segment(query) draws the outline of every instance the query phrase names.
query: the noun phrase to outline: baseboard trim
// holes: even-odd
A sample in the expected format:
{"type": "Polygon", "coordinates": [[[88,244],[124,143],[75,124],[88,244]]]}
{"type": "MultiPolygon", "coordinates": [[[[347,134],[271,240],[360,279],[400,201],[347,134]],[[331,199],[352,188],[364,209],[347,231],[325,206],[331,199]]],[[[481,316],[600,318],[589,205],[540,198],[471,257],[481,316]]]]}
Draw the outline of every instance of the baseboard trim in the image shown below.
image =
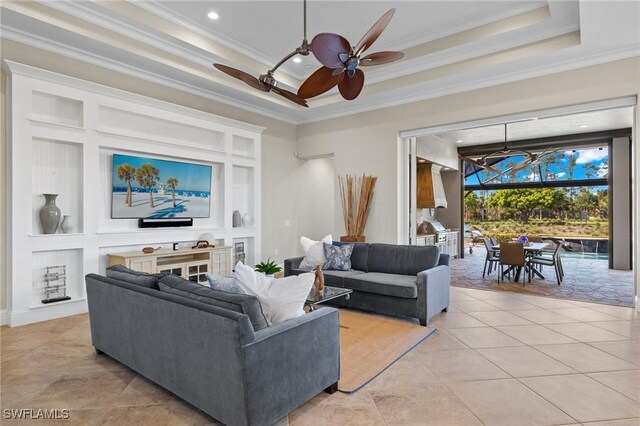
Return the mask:
{"type": "Polygon", "coordinates": [[[2,309],[1,311],[0,309],[0,326],[6,325],[7,323],[7,311],[6,309],[2,309]]]}
{"type": "Polygon", "coordinates": [[[48,306],[43,309],[25,309],[11,312],[10,315],[6,315],[7,323],[10,327],[19,326],[39,322],[65,317],[84,313],[88,312],[88,308],[86,299],[63,303],[62,305],[48,306]]]}

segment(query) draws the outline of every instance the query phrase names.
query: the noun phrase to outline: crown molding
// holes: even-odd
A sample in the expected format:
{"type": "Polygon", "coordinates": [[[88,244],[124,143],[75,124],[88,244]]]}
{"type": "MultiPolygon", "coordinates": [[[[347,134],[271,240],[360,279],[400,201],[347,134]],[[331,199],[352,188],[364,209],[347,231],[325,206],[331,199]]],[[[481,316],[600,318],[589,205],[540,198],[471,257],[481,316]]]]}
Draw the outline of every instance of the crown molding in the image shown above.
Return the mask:
{"type": "Polygon", "coordinates": [[[161,37],[143,30],[126,22],[117,20],[111,16],[91,7],[84,2],[48,1],[46,2],[38,1],[46,6],[108,30],[144,44],[149,45],[181,58],[200,65],[207,66],[211,66],[211,62],[215,60],[223,60],[225,59],[212,53],[207,55],[199,53],[174,42],[172,38],[168,37],[161,37]]]}
{"type": "Polygon", "coordinates": [[[522,1],[522,6],[516,9],[496,14],[490,17],[473,21],[469,21],[456,25],[450,26],[445,30],[430,31],[419,36],[407,37],[393,44],[381,43],[379,50],[402,50],[433,41],[463,32],[511,18],[539,9],[548,8],[548,4],[532,5],[528,5],[522,1]]]}
{"type": "Polygon", "coordinates": [[[480,41],[442,50],[426,55],[386,65],[381,68],[372,70],[367,73],[367,83],[372,84],[391,79],[400,78],[411,74],[484,56],[537,43],[574,32],[580,29],[575,23],[568,23],[561,26],[549,28],[532,36],[524,33],[514,36],[511,32],[490,37],[494,42],[483,46],[480,41]]]}
{"type": "MultiPolygon", "coordinates": [[[[274,66],[279,59],[274,60],[247,45],[243,44],[217,33],[211,31],[206,27],[197,22],[186,17],[179,12],[164,5],[159,1],[154,0],[142,1],[136,1],[126,0],[136,6],[177,25],[185,29],[196,33],[210,40],[251,59],[264,65],[269,69],[274,66]]],[[[304,79],[304,75],[299,73],[294,73],[289,70],[278,69],[291,77],[300,81],[304,79]]]]}
{"type": "Polygon", "coordinates": [[[489,78],[456,84],[443,85],[436,90],[421,87],[433,82],[425,82],[404,89],[412,94],[406,95],[398,95],[387,101],[370,102],[366,105],[357,105],[350,107],[335,109],[333,111],[324,113],[315,111],[315,116],[311,118],[304,117],[296,122],[300,125],[334,119],[356,114],[418,102],[439,97],[510,83],[562,72],[640,56],[640,46],[635,45],[588,56],[577,60],[569,59],[555,64],[551,66],[543,65],[531,68],[527,72],[517,71],[493,76],[489,78]]]}
{"type": "MultiPolygon", "coordinates": [[[[5,25],[2,29],[2,38],[10,40],[57,54],[62,56],[81,61],[120,73],[181,91],[244,110],[258,114],[262,116],[292,124],[297,124],[297,120],[288,115],[283,114],[226,96],[218,94],[209,90],[186,83],[117,61],[109,59],[47,39],[5,25]]],[[[79,82],[84,80],[75,79],[79,82]]]]}

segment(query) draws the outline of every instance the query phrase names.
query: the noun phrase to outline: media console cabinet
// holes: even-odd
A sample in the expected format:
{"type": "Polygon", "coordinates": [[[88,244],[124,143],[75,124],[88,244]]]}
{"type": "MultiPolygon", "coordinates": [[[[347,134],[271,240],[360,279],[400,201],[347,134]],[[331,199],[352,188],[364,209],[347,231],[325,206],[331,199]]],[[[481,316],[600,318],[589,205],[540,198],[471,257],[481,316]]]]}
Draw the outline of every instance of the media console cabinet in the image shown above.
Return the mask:
{"type": "Polygon", "coordinates": [[[206,273],[210,273],[214,275],[230,275],[232,271],[232,247],[221,245],[214,247],[176,250],[164,249],[157,250],[152,253],[147,254],[140,251],[134,252],[108,254],[108,266],[119,264],[136,271],[151,273],[168,272],[189,280],[203,284],[207,284],[206,273]]]}

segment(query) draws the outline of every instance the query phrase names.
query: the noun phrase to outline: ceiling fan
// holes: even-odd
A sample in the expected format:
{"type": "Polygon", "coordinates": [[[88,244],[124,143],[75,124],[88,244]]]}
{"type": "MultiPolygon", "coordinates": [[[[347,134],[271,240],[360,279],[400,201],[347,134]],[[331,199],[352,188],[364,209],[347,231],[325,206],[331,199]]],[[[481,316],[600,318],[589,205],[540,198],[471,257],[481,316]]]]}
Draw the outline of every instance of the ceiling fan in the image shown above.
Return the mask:
{"type": "Polygon", "coordinates": [[[496,179],[505,174],[522,170],[533,164],[534,165],[538,164],[546,157],[558,151],[549,149],[548,149],[540,153],[535,153],[520,149],[508,147],[508,138],[507,129],[508,123],[504,123],[504,144],[503,148],[485,155],[477,160],[463,156],[459,156],[463,160],[477,165],[477,166],[497,174],[482,183],[487,183],[496,179]],[[496,157],[505,157],[513,153],[520,154],[524,154],[525,158],[517,163],[509,167],[504,170],[500,170],[490,165],[488,159],[496,157]]]}
{"type": "Polygon", "coordinates": [[[374,53],[360,57],[374,43],[384,30],[395,13],[395,9],[390,9],[372,26],[357,44],[353,46],[342,36],[332,33],[322,33],[315,36],[311,44],[312,52],[316,58],[323,66],[313,73],[301,86],[298,91],[299,96],[306,99],[320,95],[337,85],[340,93],[345,100],[353,100],[359,95],[363,87],[365,78],[362,70],[357,67],[362,66],[368,66],[379,65],[392,62],[403,58],[405,53],[394,51],[385,51],[374,53]]]}
{"type": "Polygon", "coordinates": [[[275,71],[284,63],[291,58],[299,54],[307,57],[311,51],[311,47],[307,40],[306,19],[306,0],[303,1],[303,39],[301,45],[283,58],[272,68],[257,78],[250,74],[232,67],[217,63],[212,64],[214,67],[227,74],[244,82],[255,89],[265,92],[273,92],[301,106],[308,107],[305,99],[292,92],[282,88],[278,87],[278,82],[274,76],[275,71]]]}
{"type": "Polygon", "coordinates": [[[280,60],[274,67],[258,77],[232,67],[217,63],[213,64],[215,68],[227,74],[244,82],[255,89],[265,92],[273,92],[301,106],[308,107],[305,99],[320,95],[337,85],[343,97],[348,100],[355,99],[361,92],[364,82],[364,73],[357,67],[384,64],[400,59],[405,55],[401,52],[378,52],[361,58],[361,54],[371,46],[384,30],[395,12],[392,8],[380,18],[369,30],[356,46],[352,47],[346,39],[338,34],[328,33],[322,33],[315,36],[311,44],[307,41],[306,18],[306,0],[303,0],[303,15],[304,27],[303,40],[300,46],[280,60]],[[316,71],[302,84],[297,94],[279,87],[274,75],[275,71],[285,62],[296,55],[308,56],[312,51],[317,59],[322,63],[323,67],[316,71]]]}

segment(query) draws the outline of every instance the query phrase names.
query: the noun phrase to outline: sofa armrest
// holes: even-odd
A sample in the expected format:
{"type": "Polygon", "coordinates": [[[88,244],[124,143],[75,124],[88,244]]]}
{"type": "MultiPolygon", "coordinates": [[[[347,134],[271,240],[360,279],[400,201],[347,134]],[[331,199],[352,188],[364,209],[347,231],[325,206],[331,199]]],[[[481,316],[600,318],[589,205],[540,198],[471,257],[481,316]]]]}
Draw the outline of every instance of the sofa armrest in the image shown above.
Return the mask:
{"type": "Polygon", "coordinates": [[[300,265],[304,257],[295,257],[297,258],[293,258],[285,259],[284,264],[284,276],[286,277],[292,275],[291,270],[293,269],[297,269],[300,265]]]}
{"type": "Polygon", "coordinates": [[[246,401],[249,407],[248,414],[250,424],[271,424],[311,398],[337,382],[339,378],[340,353],[339,328],[339,313],[335,308],[324,307],[315,311],[256,332],[256,340],[241,347],[244,364],[244,377],[246,401]],[[280,411],[274,412],[266,407],[278,407],[280,411]]]}
{"type": "Polygon", "coordinates": [[[440,253],[438,266],[451,266],[451,255],[447,254],[441,254],[440,253]]]}
{"type": "Polygon", "coordinates": [[[418,273],[417,277],[418,307],[417,305],[419,321],[423,325],[427,325],[427,321],[436,314],[448,308],[450,296],[450,274],[451,268],[447,265],[440,265],[418,273]]]}

